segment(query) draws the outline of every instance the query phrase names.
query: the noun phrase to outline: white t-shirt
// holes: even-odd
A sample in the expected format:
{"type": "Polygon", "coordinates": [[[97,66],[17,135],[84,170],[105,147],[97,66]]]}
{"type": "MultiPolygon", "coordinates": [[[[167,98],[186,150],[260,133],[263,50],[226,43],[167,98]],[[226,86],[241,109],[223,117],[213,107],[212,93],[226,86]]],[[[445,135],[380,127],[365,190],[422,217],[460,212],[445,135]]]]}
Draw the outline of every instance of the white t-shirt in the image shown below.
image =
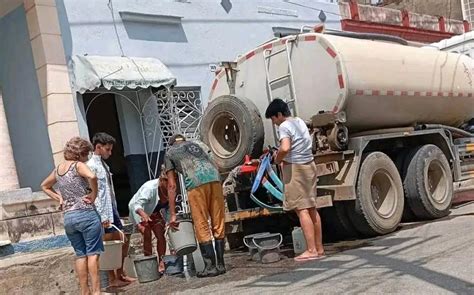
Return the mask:
{"type": "Polygon", "coordinates": [[[312,140],[307,127],[303,120],[299,118],[295,117],[291,117],[284,121],[278,128],[280,141],[284,138],[289,138],[291,141],[291,148],[289,152],[284,159],[285,162],[296,164],[304,164],[314,160],[312,152],[312,140]]]}

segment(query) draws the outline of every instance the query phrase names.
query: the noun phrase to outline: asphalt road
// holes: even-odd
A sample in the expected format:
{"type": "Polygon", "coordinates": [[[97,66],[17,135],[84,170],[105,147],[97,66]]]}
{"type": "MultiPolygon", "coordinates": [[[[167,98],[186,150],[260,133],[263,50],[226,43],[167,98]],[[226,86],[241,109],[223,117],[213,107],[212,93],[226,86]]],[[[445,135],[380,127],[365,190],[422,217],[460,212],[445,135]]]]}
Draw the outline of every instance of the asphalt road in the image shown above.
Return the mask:
{"type": "MultiPolygon", "coordinates": [[[[389,235],[366,240],[346,241],[325,245],[328,255],[325,259],[301,264],[288,257],[276,263],[263,265],[249,260],[246,252],[233,252],[225,254],[229,270],[225,275],[204,279],[192,278],[188,280],[176,277],[164,277],[156,281],[144,284],[135,283],[117,292],[128,294],[256,294],[448,294],[474,294],[474,203],[453,210],[451,215],[441,220],[408,224],[404,224],[401,229],[389,235]]],[[[49,251],[16,255],[0,260],[0,294],[78,294],[78,287],[73,268],[74,257],[72,248],[68,247],[49,251]]]]}
{"type": "Polygon", "coordinates": [[[402,229],[390,235],[364,241],[359,248],[339,252],[321,260],[304,263],[291,270],[271,275],[253,275],[244,280],[234,281],[230,279],[222,282],[184,291],[179,294],[432,294],[474,294],[474,203],[453,210],[452,214],[446,218],[432,222],[405,224],[402,229]]]}

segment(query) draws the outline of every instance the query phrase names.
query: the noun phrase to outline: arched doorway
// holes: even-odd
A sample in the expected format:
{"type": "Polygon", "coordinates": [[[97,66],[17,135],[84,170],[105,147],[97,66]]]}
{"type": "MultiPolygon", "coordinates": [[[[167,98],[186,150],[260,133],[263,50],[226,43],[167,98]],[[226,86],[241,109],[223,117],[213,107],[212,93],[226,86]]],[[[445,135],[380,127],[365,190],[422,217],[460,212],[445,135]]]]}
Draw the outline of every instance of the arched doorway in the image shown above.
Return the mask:
{"type": "Polygon", "coordinates": [[[128,214],[128,202],[135,192],[145,181],[158,177],[169,137],[176,132],[184,134],[191,139],[199,138],[199,126],[202,113],[200,95],[200,89],[195,87],[177,87],[173,89],[142,89],[138,91],[113,91],[99,90],[87,92],[82,95],[87,125],[90,137],[97,132],[107,132],[116,138],[117,142],[112,155],[108,163],[112,171],[119,212],[123,216],[128,214]]]}

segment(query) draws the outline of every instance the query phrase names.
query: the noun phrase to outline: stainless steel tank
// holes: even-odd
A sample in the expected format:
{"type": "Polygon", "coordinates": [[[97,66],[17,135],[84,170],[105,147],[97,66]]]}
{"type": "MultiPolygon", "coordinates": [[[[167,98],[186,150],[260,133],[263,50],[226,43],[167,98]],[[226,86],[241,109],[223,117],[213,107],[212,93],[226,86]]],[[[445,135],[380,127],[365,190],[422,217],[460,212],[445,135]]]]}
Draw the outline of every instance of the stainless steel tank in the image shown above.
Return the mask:
{"type": "MultiPolygon", "coordinates": [[[[220,72],[213,83],[210,99],[234,92],[236,96],[246,97],[254,102],[262,115],[271,99],[278,97],[291,101],[296,115],[307,120],[320,111],[346,112],[347,124],[350,132],[385,128],[409,126],[415,123],[434,123],[457,126],[474,116],[473,77],[473,60],[465,55],[412,47],[391,43],[310,33],[271,41],[248,52],[237,59],[234,90],[229,85],[225,71],[220,72]]],[[[273,134],[271,123],[264,119],[266,140],[273,134]]]]}

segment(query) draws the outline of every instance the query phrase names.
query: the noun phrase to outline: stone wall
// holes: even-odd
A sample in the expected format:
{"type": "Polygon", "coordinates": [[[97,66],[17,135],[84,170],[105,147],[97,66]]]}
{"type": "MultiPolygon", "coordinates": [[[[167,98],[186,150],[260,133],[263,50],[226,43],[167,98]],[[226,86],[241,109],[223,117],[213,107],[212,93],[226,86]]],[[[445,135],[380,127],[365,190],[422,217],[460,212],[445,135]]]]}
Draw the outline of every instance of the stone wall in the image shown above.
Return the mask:
{"type": "MultiPolygon", "coordinates": [[[[383,0],[379,1],[373,0],[357,0],[358,3],[364,5],[371,5],[381,2],[377,6],[381,7],[397,9],[398,10],[407,10],[411,12],[419,14],[423,14],[435,16],[442,16],[456,20],[463,20],[462,11],[461,0],[383,0]]],[[[340,2],[349,2],[349,0],[344,0],[340,2]]]]}
{"type": "Polygon", "coordinates": [[[461,0],[425,0],[421,1],[417,0],[384,0],[384,7],[398,9],[400,10],[403,9],[416,13],[420,14],[424,14],[436,16],[443,16],[447,18],[458,20],[463,20],[461,2],[461,0]]]}
{"type": "Polygon", "coordinates": [[[59,210],[57,202],[51,199],[43,193],[40,192],[34,193],[28,188],[11,191],[4,191],[0,192],[0,241],[10,241],[14,243],[29,241],[44,238],[48,236],[64,235],[63,218],[63,213],[59,210]]]}

